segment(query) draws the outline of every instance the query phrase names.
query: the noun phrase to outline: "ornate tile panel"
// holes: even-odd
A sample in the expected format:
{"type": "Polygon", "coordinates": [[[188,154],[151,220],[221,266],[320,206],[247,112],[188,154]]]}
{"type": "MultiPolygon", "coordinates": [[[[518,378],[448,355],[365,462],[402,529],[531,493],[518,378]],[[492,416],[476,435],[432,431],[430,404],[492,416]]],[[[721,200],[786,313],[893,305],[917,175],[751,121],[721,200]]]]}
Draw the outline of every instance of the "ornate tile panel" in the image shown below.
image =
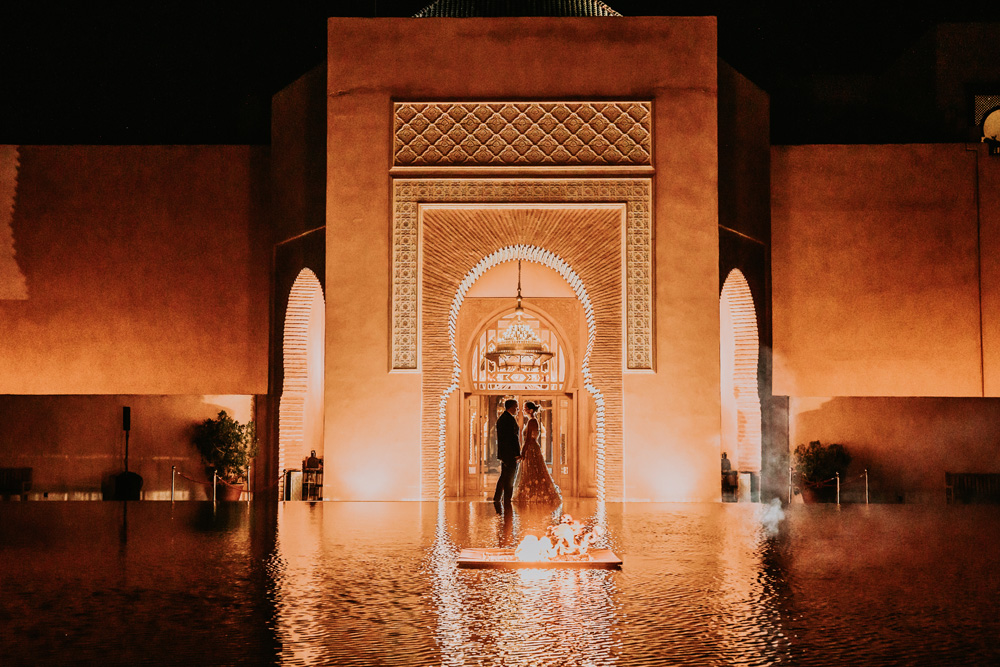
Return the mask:
{"type": "Polygon", "coordinates": [[[652,118],[650,102],[619,101],[615,102],[406,102],[394,104],[394,136],[393,167],[519,166],[652,166],[652,118]]]}
{"type": "Polygon", "coordinates": [[[395,370],[416,370],[418,366],[417,331],[418,231],[418,208],[421,203],[620,203],[625,205],[625,249],[626,271],[625,301],[626,331],[626,368],[631,369],[653,369],[653,312],[653,238],[651,198],[651,180],[647,178],[621,179],[396,179],[393,183],[392,320],[391,367],[395,370]]]}

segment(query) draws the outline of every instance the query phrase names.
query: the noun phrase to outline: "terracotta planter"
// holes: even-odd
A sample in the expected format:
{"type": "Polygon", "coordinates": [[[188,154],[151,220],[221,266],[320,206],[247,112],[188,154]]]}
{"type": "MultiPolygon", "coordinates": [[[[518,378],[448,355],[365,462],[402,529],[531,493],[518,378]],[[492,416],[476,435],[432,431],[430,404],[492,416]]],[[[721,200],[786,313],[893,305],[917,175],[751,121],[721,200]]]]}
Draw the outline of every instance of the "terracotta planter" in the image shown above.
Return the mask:
{"type": "Polygon", "coordinates": [[[216,499],[219,501],[239,501],[244,489],[244,484],[230,484],[220,479],[217,484],[216,493],[216,499]]]}

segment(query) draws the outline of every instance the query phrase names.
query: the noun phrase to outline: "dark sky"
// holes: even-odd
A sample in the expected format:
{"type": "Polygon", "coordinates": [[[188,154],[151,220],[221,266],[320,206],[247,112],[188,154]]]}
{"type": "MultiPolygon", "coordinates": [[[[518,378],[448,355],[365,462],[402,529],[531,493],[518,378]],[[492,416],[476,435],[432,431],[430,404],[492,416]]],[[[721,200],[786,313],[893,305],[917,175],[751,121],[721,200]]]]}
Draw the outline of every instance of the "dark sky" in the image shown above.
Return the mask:
{"type": "MultiPolygon", "coordinates": [[[[267,143],[270,96],[325,58],[326,16],[410,16],[429,0],[362,2],[183,2],[73,3],[17,0],[0,9],[0,143],[30,144],[199,143],[267,143]]],[[[813,73],[855,73],[878,69],[897,56],[936,21],[1000,20],[1000,1],[968,9],[963,3],[861,2],[641,2],[637,0],[608,0],[609,5],[624,15],[718,15],[721,55],[771,94],[773,111],[780,115],[783,101],[797,96],[797,87],[813,73]]]]}

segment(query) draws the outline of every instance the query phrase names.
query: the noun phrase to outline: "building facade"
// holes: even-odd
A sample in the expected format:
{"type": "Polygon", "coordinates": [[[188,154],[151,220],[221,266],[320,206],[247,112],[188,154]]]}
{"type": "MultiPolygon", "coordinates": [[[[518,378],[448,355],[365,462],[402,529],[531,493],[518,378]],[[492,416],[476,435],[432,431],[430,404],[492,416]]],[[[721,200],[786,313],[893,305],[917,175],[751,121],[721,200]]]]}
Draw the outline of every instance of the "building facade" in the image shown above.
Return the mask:
{"type": "Polygon", "coordinates": [[[1,248],[0,467],[32,467],[36,492],[59,497],[96,497],[122,463],[121,407],[133,404],[132,467],[144,475],[146,498],[166,497],[175,469],[187,473],[186,497],[205,497],[204,470],[186,436],[191,424],[224,409],[257,422],[263,445],[250,483],[261,499],[281,496],[286,477],[314,449],[325,461],[323,497],[333,500],[426,500],[485,497],[496,475],[491,428],[504,397],[540,402],[546,460],[564,494],[616,501],[720,501],[719,455],[725,450],[739,474],[742,500],[787,496],[790,447],[814,439],[846,442],[885,500],[935,498],[945,472],[994,472],[1000,302],[995,292],[1000,222],[997,163],[984,145],[770,146],[768,95],[718,57],[716,21],[710,17],[502,17],[475,19],[329,19],[327,63],[274,96],[271,147],[4,147],[2,168],[6,242],[1,248]],[[486,357],[510,323],[521,287],[526,321],[552,355],[544,365],[520,373],[496,366],[486,357]],[[917,455],[920,462],[899,475],[895,465],[917,455]]]}

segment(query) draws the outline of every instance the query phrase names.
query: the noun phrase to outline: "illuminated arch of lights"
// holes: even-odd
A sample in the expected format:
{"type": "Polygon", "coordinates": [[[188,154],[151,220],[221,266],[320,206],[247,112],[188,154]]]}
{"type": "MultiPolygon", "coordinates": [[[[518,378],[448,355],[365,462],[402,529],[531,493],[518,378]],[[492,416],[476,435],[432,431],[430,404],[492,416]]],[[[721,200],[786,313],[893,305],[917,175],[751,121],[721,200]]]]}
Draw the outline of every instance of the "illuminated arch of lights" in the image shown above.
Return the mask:
{"type": "Polygon", "coordinates": [[[582,280],[570,266],[556,254],[533,245],[518,244],[500,249],[481,260],[462,280],[454,297],[448,317],[449,342],[453,364],[450,384],[443,390],[439,400],[438,429],[438,499],[444,501],[446,484],[446,408],[448,397],[459,388],[461,366],[456,343],[456,332],[458,315],[467,293],[474,283],[488,270],[507,261],[522,260],[538,263],[553,269],[567,281],[583,307],[588,329],[588,342],[581,366],[581,372],[585,387],[594,399],[596,407],[596,441],[597,451],[596,464],[597,494],[598,500],[602,505],[606,498],[605,477],[605,400],[602,393],[593,383],[589,364],[596,337],[596,320],[592,303],[582,280]]]}

